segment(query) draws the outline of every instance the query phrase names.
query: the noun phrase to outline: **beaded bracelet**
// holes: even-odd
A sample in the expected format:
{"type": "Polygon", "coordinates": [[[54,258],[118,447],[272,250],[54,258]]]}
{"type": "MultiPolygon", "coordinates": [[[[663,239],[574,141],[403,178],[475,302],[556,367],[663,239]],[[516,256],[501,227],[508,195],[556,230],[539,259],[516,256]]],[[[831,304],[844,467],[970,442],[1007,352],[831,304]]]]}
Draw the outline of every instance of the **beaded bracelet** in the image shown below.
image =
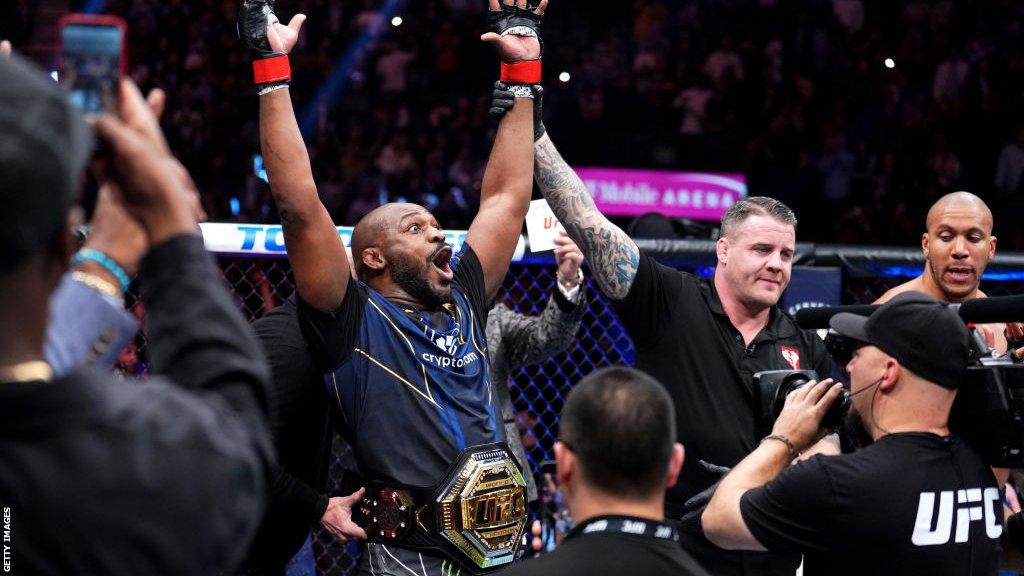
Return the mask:
{"type": "Polygon", "coordinates": [[[111,299],[123,307],[124,305],[124,298],[122,293],[111,283],[94,275],[79,271],[74,271],[71,275],[72,280],[76,281],[90,288],[111,299]]]}
{"type": "Polygon", "coordinates": [[[123,293],[127,291],[130,283],[130,279],[124,268],[106,254],[98,250],[92,249],[82,249],[71,259],[71,265],[76,266],[89,261],[96,263],[106,270],[118,280],[120,291],[123,293]]]}

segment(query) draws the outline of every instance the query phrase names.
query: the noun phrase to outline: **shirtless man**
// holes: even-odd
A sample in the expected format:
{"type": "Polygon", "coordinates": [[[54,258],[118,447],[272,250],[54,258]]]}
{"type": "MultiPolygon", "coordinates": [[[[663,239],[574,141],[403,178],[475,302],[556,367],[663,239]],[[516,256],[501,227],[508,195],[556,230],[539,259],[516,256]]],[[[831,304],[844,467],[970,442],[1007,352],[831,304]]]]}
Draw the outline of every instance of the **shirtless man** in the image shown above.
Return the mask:
{"type": "MultiPolygon", "coordinates": [[[[926,231],[922,236],[922,250],[926,260],[925,268],[919,276],[887,291],[874,304],[882,304],[901,292],[918,291],[943,301],[958,303],[987,295],[979,288],[981,278],[989,261],[996,252],[997,238],[992,235],[993,215],[983,199],[964,190],[944,195],[930,208],[926,220],[926,231]]],[[[1012,323],[1006,325],[990,324],[977,326],[990,346],[1000,353],[1007,351],[1007,339],[1015,341],[1024,339],[1024,324],[1012,323]]],[[[1015,350],[1018,358],[1024,357],[1024,347],[1015,350]]]]}

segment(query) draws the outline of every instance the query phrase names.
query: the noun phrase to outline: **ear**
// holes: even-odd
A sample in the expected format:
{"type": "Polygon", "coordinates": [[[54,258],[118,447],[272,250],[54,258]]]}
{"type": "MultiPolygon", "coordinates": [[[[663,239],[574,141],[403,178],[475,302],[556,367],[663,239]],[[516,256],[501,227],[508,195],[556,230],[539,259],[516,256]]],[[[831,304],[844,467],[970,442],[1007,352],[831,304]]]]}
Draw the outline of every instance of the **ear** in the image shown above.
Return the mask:
{"type": "Polygon", "coordinates": [[[718,262],[722,264],[726,264],[728,258],[728,254],[730,246],[729,240],[724,237],[720,237],[716,243],[716,253],[718,262]]]}
{"type": "Polygon", "coordinates": [[[369,269],[377,271],[382,270],[387,266],[387,260],[381,250],[377,247],[368,247],[362,251],[361,258],[364,265],[369,269]]]}
{"type": "Polygon", "coordinates": [[[882,377],[882,381],[879,385],[879,389],[884,392],[889,392],[893,390],[901,375],[902,366],[895,359],[890,357],[885,360],[884,367],[885,370],[882,377]]]}
{"type": "Polygon", "coordinates": [[[926,259],[927,259],[929,251],[929,236],[927,232],[922,234],[921,241],[921,245],[922,251],[926,259]]]}
{"type": "Polygon", "coordinates": [[[669,463],[668,472],[666,480],[666,487],[671,488],[677,483],[681,468],[685,458],[685,449],[681,443],[674,443],[669,463]]]}
{"type": "Polygon", "coordinates": [[[989,253],[988,255],[990,259],[995,255],[997,244],[997,236],[990,236],[989,249],[989,253]]]}
{"type": "Polygon", "coordinates": [[[556,476],[558,484],[564,490],[570,481],[577,473],[575,469],[576,465],[575,456],[563,443],[555,441],[554,450],[556,465],[556,476]]]}

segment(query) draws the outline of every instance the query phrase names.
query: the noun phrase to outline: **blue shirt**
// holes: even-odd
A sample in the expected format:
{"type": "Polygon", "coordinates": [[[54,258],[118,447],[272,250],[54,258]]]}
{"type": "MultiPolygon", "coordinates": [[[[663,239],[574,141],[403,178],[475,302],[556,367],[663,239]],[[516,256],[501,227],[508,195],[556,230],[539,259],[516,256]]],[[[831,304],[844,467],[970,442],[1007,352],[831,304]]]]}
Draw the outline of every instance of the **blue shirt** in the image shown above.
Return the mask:
{"type": "Polygon", "coordinates": [[[364,476],[376,480],[429,488],[439,482],[460,452],[467,447],[505,440],[491,383],[484,327],[486,307],[482,267],[468,244],[452,261],[454,276],[452,287],[453,303],[445,306],[445,326],[436,330],[424,313],[403,309],[361,282],[351,281],[340,309],[332,314],[322,313],[300,300],[299,315],[303,333],[319,365],[324,370],[328,394],[341,416],[345,431],[364,476]]]}
{"type": "Polygon", "coordinates": [[[69,272],[63,277],[59,286],[50,298],[50,314],[47,330],[45,349],[45,359],[52,367],[57,376],[63,376],[82,366],[94,366],[104,369],[111,367],[116,361],[121,350],[128,344],[138,331],[138,321],[119,303],[88,286],[72,279],[69,272]]]}

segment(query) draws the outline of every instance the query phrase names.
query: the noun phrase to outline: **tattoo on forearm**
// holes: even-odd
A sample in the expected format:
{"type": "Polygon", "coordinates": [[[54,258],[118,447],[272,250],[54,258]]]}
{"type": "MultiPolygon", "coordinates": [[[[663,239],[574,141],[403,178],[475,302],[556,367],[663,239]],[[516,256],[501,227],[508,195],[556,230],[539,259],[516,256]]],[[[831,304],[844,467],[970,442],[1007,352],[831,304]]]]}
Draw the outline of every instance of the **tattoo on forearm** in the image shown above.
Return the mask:
{"type": "Polygon", "coordinates": [[[535,178],[556,217],[562,222],[571,238],[578,244],[589,262],[596,281],[606,295],[613,299],[622,299],[627,295],[635,277],[639,262],[639,251],[634,242],[621,230],[599,212],[587,188],[554,147],[549,138],[542,138],[535,147],[535,178]]]}

